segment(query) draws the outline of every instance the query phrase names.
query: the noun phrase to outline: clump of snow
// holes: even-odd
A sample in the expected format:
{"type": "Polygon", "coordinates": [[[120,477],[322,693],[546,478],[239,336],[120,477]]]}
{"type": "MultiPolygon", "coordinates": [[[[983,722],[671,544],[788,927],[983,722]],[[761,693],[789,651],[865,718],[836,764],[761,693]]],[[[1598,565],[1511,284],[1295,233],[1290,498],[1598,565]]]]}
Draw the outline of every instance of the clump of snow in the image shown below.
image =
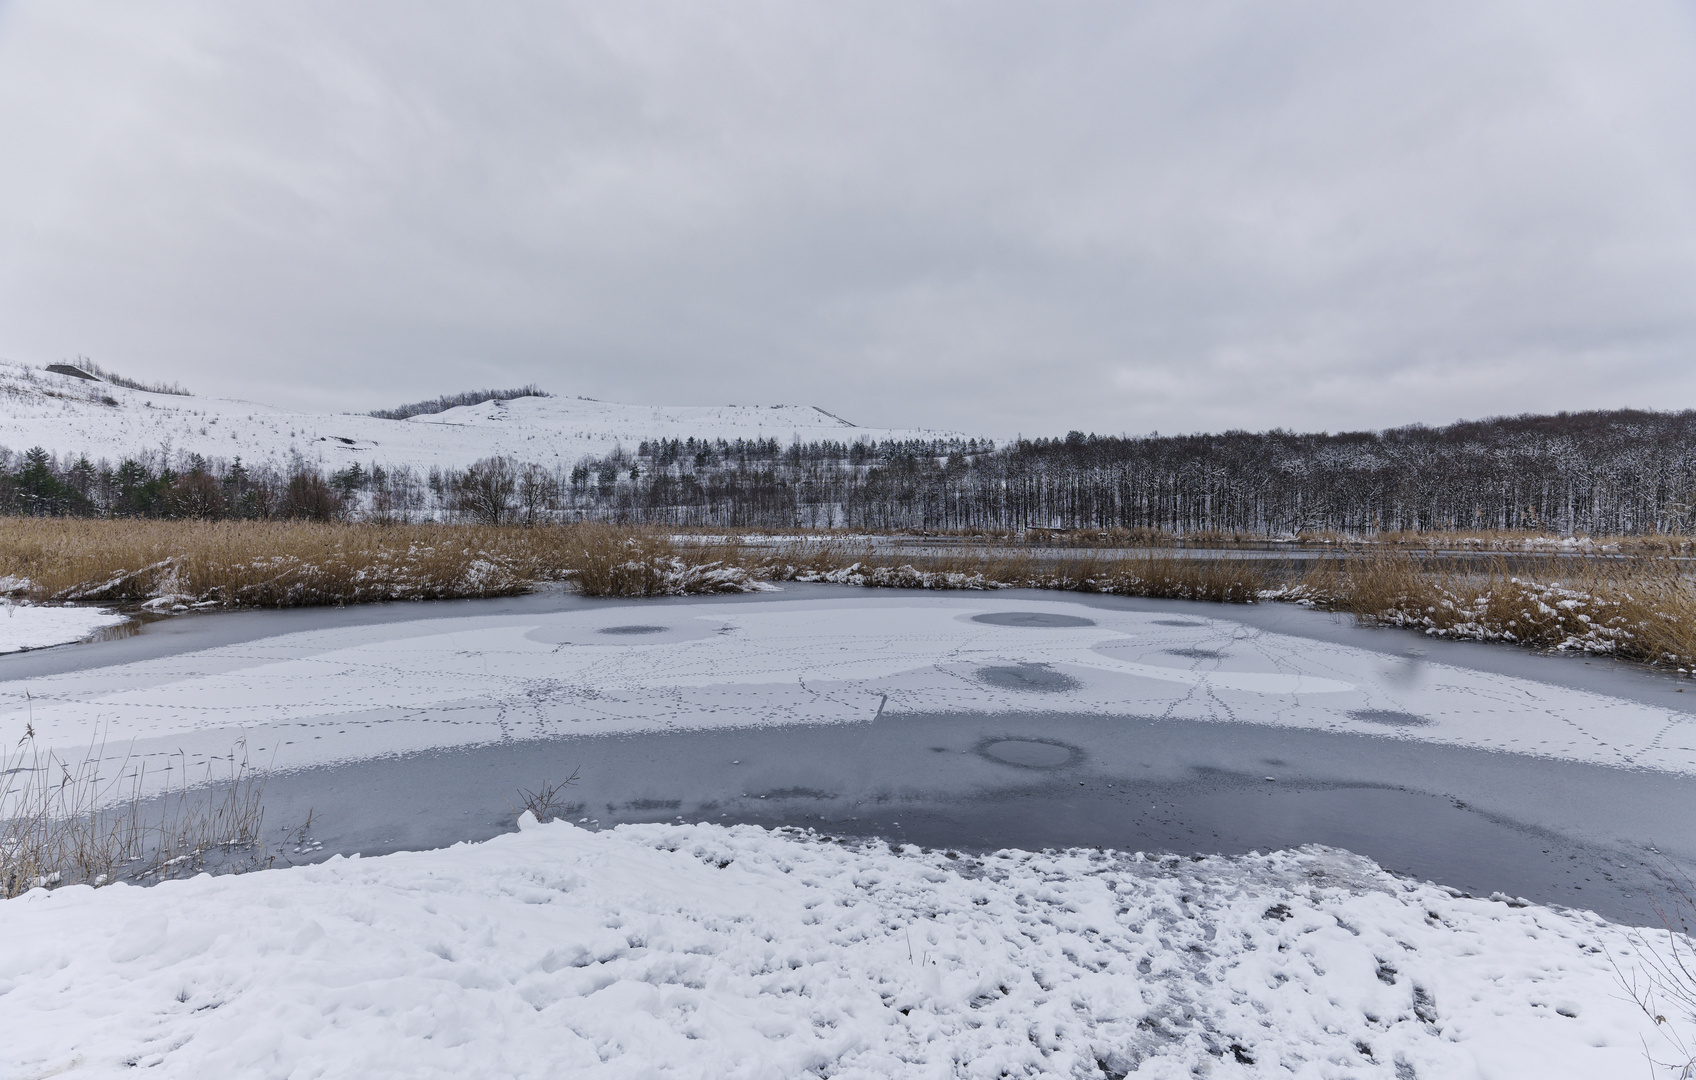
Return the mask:
{"type": "Polygon", "coordinates": [[[830,570],[795,570],[785,567],[766,568],[766,573],[781,580],[851,585],[864,587],[930,589],[980,591],[1016,587],[1015,583],[1007,583],[986,577],[982,572],[934,571],[921,570],[910,565],[869,567],[857,562],[849,566],[830,570]]]}
{"type": "Polygon", "coordinates": [[[1426,1078],[1619,1076],[1642,1068],[1642,1042],[1658,1035],[1618,988],[1612,962],[1634,963],[1627,937],[1593,915],[1469,898],[1391,877],[1367,860],[1328,848],[1193,861],[1081,850],[977,857],[743,826],[626,826],[601,834],[525,817],[523,831],[478,845],[159,885],[37,890],[0,905],[9,944],[0,954],[0,1074],[103,1075],[146,1066],[159,1075],[755,1077],[1251,1076],[1426,1078]]]}
{"type": "Polygon", "coordinates": [[[1558,640],[1549,646],[1555,650],[1613,654],[1634,637],[1629,620],[1618,612],[1619,605],[1587,592],[1560,585],[1510,578],[1504,587],[1510,591],[1506,599],[1519,617],[1506,619],[1494,609],[1501,600],[1487,592],[1469,600],[1442,589],[1435,611],[1391,610],[1378,617],[1381,622],[1423,630],[1433,636],[1490,641],[1537,641],[1552,628],[1558,640]]]}
{"type": "Polygon", "coordinates": [[[29,603],[0,600],[0,653],[47,647],[80,641],[101,628],[126,622],[125,616],[109,611],[86,607],[60,606],[41,606],[29,603]]]}
{"type": "Polygon", "coordinates": [[[1485,550],[1506,551],[1516,550],[1580,552],[1615,552],[1619,550],[1619,543],[1600,541],[1587,536],[1490,537],[1464,536],[1455,538],[1445,538],[1443,542],[1446,546],[1485,550]]]}
{"type": "Polygon", "coordinates": [[[648,583],[642,594],[652,596],[673,596],[724,593],[773,591],[775,587],[758,579],[749,569],[720,561],[692,562],[671,555],[639,555],[614,567],[613,574],[629,580],[640,580],[648,583]]]}

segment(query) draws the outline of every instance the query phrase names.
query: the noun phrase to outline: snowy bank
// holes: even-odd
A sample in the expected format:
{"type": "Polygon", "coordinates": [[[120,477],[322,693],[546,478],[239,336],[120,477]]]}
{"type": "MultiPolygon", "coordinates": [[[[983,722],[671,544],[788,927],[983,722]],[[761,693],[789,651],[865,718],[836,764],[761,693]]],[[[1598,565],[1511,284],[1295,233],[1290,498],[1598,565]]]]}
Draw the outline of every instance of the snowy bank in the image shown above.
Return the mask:
{"type": "Polygon", "coordinates": [[[101,628],[124,623],[128,617],[113,612],[85,607],[46,607],[0,600],[0,653],[47,647],[79,641],[101,628]]]}
{"type": "Polygon", "coordinates": [[[1637,1075],[1653,1029],[1618,989],[1608,955],[1629,969],[1632,959],[1619,932],[1594,915],[1465,898],[1389,876],[1365,859],[1330,849],[1159,863],[1108,852],[1004,853],[979,858],[745,827],[630,825],[602,834],[527,818],[524,831],[481,844],[142,887],[41,889],[0,904],[0,1077],[128,1075],[133,1065],[167,1076],[791,1077],[1210,1076],[1566,1078],[1637,1075]]]}

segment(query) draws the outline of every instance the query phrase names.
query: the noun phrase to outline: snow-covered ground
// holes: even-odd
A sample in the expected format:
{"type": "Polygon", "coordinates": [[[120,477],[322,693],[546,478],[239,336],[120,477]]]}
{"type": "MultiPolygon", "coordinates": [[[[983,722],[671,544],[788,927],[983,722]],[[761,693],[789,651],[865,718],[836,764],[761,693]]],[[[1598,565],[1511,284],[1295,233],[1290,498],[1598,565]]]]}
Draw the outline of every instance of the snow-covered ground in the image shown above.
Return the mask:
{"type": "Polygon", "coordinates": [[[1592,915],[1465,898],[1393,878],[1359,857],[1326,849],[1163,863],[1107,852],[1005,853],[979,858],[741,827],[632,825],[601,833],[527,819],[522,831],[478,845],[140,887],[42,889],[0,904],[0,1077],[159,1075],[189,1077],[664,1077],[725,1078],[1224,1076],[1572,1080],[1644,1074],[1643,1041],[1660,1037],[1617,986],[1610,957],[1630,971],[1635,959],[1620,932],[1592,915]]]}
{"type": "Polygon", "coordinates": [[[628,405],[564,396],[493,401],[399,421],[356,414],[306,414],[239,400],[146,393],[0,361],[0,442],[15,452],[39,445],[59,455],[87,454],[91,461],[167,451],[170,456],[193,453],[228,460],[240,455],[247,463],[287,463],[293,454],[332,470],[349,464],[457,468],[496,454],[550,466],[572,465],[585,455],[605,456],[618,446],[633,453],[642,440],[659,438],[762,439],[853,442],[867,440],[952,437],[954,432],[864,428],[811,406],[674,407],[628,405]]]}
{"type": "Polygon", "coordinates": [[[1418,740],[1612,766],[1696,774],[1696,715],[1606,695],[1260,630],[1226,617],[1185,617],[991,594],[922,596],[891,594],[849,598],[603,606],[521,615],[446,618],[304,632],[132,663],[0,684],[0,742],[16,741],[31,718],[40,748],[79,753],[96,733],[108,747],[134,748],[135,761],[186,750],[192,758],[225,756],[239,740],[255,758],[286,768],[514,739],[704,728],[864,722],[889,713],[1061,711],[1076,714],[1237,722],[1418,740]]]}
{"type": "Polygon", "coordinates": [[[99,629],[125,622],[127,617],[112,612],[88,607],[40,606],[0,598],[0,654],[64,644],[82,640],[99,629]]]}
{"type": "MultiPolygon", "coordinates": [[[[998,1077],[1002,1076],[1595,1077],[1635,1074],[1660,1035],[1615,982],[1636,965],[1625,932],[1590,913],[1475,899],[1389,876],[1361,857],[1327,848],[1182,861],[1097,851],[963,855],[744,826],[641,825],[600,832],[527,822],[523,831],[480,844],[157,885],[39,890],[0,904],[0,1078],[116,1075],[155,1066],[168,1076],[998,1077]]],[[[738,726],[865,723],[882,713],[1058,711],[1353,732],[1696,776],[1696,717],[1630,700],[1261,630],[1220,614],[1174,614],[1017,595],[886,595],[597,605],[315,630],[0,684],[0,744],[12,745],[33,721],[37,747],[75,756],[97,740],[138,762],[158,755],[223,756],[236,744],[282,768],[517,738],[738,726]]],[[[15,608],[13,618],[96,617],[89,609],[15,608]]]]}

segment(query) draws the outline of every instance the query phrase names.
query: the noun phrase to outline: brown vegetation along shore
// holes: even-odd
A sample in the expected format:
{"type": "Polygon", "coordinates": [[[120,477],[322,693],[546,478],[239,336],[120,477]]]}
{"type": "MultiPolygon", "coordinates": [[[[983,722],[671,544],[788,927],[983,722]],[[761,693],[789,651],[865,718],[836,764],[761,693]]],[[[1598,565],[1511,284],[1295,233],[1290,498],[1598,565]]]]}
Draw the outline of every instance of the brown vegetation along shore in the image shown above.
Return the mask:
{"type": "Polygon", "coordinates": [[[1365,557],[1328,560],[1277,596],[1351,613],[1362,621],[1420,629],[1434,636],[1515,643],[1542,649],[1577,650],[1688,669],[1696,667],[1696,569],[1663,555],[1545,560],[1534,573],[1515,571],[1499,556],[1478,568],[1403,552],[1375,552],[1365,557]]]}
{"type": "Polygon", "coordinates": [[[548,582],[570,581],[587,596],[648,596],[749,590],[763,582],[791,580],[924,588],[1039,588],[1249,602],[1271,583],[1265,563],[1187,559],[1178,553],[1150,548],[1132,552],[1082,551],[1062,559],[1041,559],[1027,551],[967,549],[925,559],[878,553],[862,541],[825,535],[765,544],[743,544],[734,537],[678,535],[666,530],[591,524],[527,528],[465,525],[385,525],[294,522],[224,522],[0,518],[0,582],[36,601],[84,601],[274,607],[514,595],[548,582]]]}
{"type": "Polygon", "coordinates": [[[565,581],[584,595],[637,597],[755,590],[781,580],[927,589],[1027,588],[1242,603],[1284,599],[1350,613],[1365,621],[1412,627],[1437,636],[1507,641],[1539,648],[1577,649],[1696,669],[1696,570],[1663,549],[1532,559],[1482,554],[1444,560],[1431,547],[1393,546],[1349,550],[1305,572],[1274,558],[1195,558],[1174,547],[1083,547],[1059,555],[1016,545],[973,545],[921,554],[882,550],[862,536],[794,533],[778,540],[594,524],[534,527],[36,519],[0,519],[0,590],[35,600],[241,607],[276,607],[512,595],[565,581]]]}
{"type": "Polygon", "coordinates": [[[569,562],[573,530],[453,526],[394,526],[282,522],[19,519],[0,519],[0,577],[38,601],[175,602],[233,606],[287,607],[409,599],[432,599],[513,595],[559,577],[569,562]]]}

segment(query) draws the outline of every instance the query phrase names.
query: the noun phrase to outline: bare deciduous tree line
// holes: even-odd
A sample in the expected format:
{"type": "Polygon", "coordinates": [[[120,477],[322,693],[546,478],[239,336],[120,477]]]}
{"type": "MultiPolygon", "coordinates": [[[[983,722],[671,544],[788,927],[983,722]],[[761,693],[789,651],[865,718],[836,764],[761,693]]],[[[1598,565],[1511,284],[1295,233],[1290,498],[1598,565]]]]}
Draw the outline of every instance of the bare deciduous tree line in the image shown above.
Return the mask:
{"type": "Polygon", "coordinates": [[[1237,431],[1210,435],[1106,437],[1075,432],[1058,439],[1020,439],[1001,446],[974,440],[782,444],[774,440],[653,440],[558,470],[497,456],[457,470],[351,465],[333,471],[296,462],[286,467],[146,458],[110,463],[0,450],[0,509],[12,513],[89,516],[349,518],[384,521],[463,520],[494,524],[589,520],[721,527],[994,530],[1116,528],[1183,534],[1220,531],[1252,534],[1509,529],[1598,534],[1689,533],[1696,525],[1696,412],[1663,413],[1629,410],[1518,417],[1343,435],[1237,431]]]}

